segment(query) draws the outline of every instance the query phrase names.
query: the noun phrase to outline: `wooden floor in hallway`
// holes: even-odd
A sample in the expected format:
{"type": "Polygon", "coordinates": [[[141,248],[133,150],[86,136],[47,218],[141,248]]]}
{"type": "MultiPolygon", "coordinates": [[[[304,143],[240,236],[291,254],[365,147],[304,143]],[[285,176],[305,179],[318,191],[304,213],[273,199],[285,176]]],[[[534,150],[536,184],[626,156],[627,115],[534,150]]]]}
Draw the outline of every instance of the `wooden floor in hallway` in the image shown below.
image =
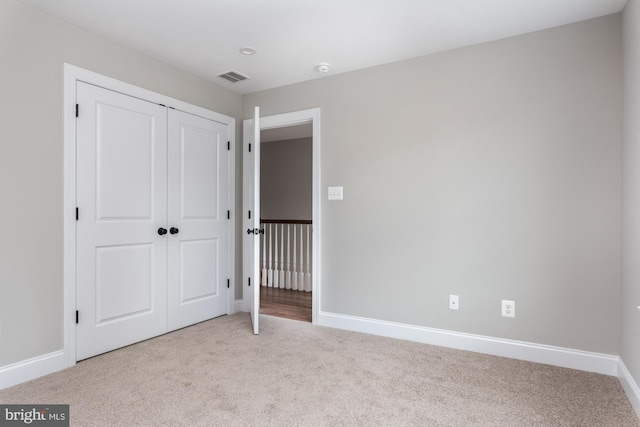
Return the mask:
{"type": "Polygon", "coordinates": [[[294,290],[265,287],[261,287],[260,292],[260,313],[268,315],[287,318],[295,320],[310,322],[312,321],[312,293],[294,290]]]}

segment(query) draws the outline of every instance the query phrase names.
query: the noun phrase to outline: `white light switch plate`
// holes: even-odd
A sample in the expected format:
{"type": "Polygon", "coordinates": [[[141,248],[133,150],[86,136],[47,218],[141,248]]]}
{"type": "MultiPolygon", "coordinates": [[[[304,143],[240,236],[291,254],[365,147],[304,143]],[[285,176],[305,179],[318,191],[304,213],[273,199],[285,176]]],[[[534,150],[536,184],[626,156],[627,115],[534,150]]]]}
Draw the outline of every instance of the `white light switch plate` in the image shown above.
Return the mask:
{"type": "Polygon", "coordinates": [[[343,200],[343,188],[344,187],[341,186],[337,187],[328,187],[328,200],[343,200]]]}

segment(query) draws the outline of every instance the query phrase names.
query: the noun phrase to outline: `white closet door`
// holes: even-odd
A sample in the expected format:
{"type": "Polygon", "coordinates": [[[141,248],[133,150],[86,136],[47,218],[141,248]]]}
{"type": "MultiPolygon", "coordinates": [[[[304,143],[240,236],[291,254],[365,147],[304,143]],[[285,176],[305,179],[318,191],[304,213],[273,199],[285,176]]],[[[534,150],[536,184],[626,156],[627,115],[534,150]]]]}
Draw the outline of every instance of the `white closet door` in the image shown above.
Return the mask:
{"type": "Polygon", "coordinates": [[[89,357],[164,333],[167,329],[167,271],[166,264],[168,235],[159,235],[157,229],[167,227],[167,163],[166,109],[158,105],[87,84],[78,82],[77,91],[79,115],[77,121],[77,204],[79,211],[77,226],[77,307],[79,311],[79,322],[77,326],[77,361],[89,357]]]}
{"type": "Polygon", "coordinates": [[[228,271],[228,151],[227,146],[229,135],[228,126],[214,121],[175,110],[169,110],[168,189],[169,204],[168,225],[170,232],[168,239],[168,273],[169,287],[168,291],[169,331],[228,313],[228,290],[227,285],[228,271]]]}

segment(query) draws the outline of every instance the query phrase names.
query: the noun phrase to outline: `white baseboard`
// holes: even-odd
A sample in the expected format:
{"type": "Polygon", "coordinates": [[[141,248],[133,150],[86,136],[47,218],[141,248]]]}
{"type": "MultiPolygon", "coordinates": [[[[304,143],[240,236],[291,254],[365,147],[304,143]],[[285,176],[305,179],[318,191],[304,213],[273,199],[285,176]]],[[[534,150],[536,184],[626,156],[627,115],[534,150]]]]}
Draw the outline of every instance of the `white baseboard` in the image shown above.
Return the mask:
{"type": "Polygon", "coordinates": [[[235,300],[234,303],[233,308],[233,312],[228,314],[233,314],[235,313],[242,312],[244,307],[244,300],[242,299],[238,300],[235,300]]]}
{"type": "Polygon", "coordinates": [[[618,375],[618,356],[545,345],[457,332],[346,315],[324,312],[320,311],[318,325],[366,333],[445,347],[482,353],[545,364],[614,376],[618,375]]]}
{"type": "Polygon", "coordinates": [[[64,351],[61,350],[33,358],[6,366],[0,367],[0,389],[6,388],[21,383],[68,368],[68,361],[64,354],[64,351]]]}
{"type": "Polygon", "coordinates": [[[622,386],[639,418],[640,416],[640,389],[638,385],[627,369],[621,358],[618,363],[618,377],[622,386]]]}

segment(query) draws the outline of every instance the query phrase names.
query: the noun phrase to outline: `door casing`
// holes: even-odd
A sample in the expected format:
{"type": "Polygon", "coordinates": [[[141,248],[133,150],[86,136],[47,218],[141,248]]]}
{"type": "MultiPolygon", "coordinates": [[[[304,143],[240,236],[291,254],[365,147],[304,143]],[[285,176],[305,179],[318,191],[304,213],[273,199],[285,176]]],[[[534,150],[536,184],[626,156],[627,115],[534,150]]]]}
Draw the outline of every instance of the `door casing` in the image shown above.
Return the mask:
{"type": "Polygon", "coordinates": [[[227,314],[232,314],[236,311],[235,300],[235,242],[236,238],[235,221],[235,143],[235,119],[185,102],[65,63],[64,68],[64,101],[63,109],[64,131],[64,195],[63,210],[64,218],[63,281],[64,285],[63,316],[63,356],[66,367],[74,366],[76,361],[76,202],[76,82],[81,81],[152,102],[165,105],[227,125],[229,130],[230,150],[228,161],[228,205],[232,211],[228,223],[229,230],[228,249],[228,273],[230,278],[227,308],[227,314]]]}
{"type": "MultiPolygon", "coordinates": [[[[259,122],[260,130],[264,130],[312,123],[312,221],[313,225],[312,242],[312,323],[317,324],[321,310],[321,199],[321,108],[314,108],[305,110],[260,117],[259,122]]],[[[246,279],[249,275],[247,266],[243,265],[243,311],[250,311],[249,298],[244,298],[251,290],[246,279]]],[[[249,130],[252,119],[248,119],[243,121],[243,150],[247,149],[249,141],[249,130]]],[[[244,201],[246,195],[242,195],[244,201]]]]}

